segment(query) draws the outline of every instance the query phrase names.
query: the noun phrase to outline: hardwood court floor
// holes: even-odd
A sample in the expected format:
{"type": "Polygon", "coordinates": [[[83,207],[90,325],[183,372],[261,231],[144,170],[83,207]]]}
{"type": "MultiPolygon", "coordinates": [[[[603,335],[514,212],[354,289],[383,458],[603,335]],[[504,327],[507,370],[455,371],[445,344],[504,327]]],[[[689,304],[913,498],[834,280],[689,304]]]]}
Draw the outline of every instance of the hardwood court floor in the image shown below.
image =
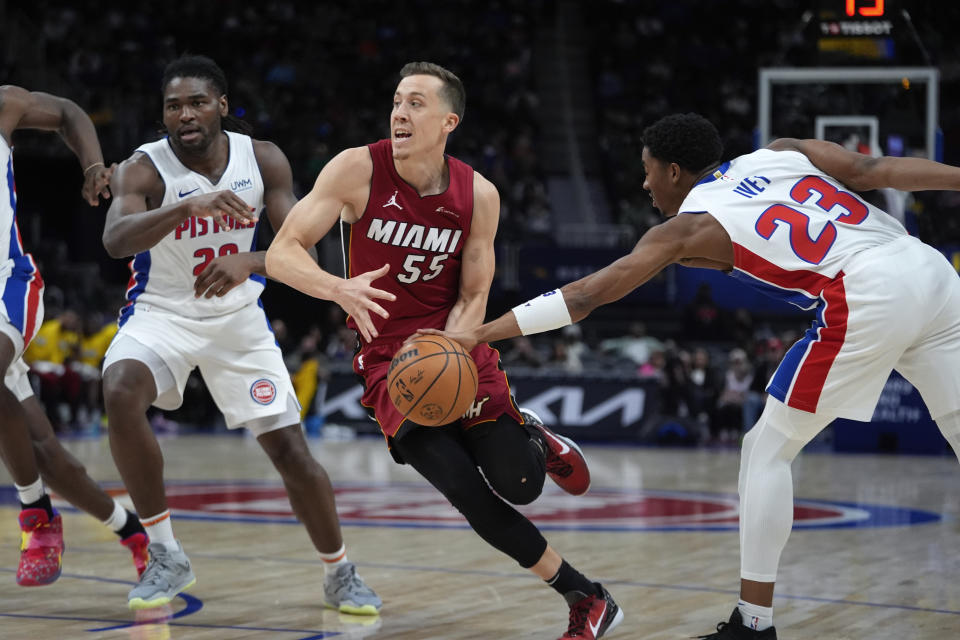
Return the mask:
{"type": "MultiPolygon", "coordinates": [[[[63,508],[67,547],[62,578],[53,586],[30,589],[15,586],[18,536],[12,491],[0,492],[0,638],[209,639],[388,638],[392,640],[518,638],[556,640],[566,628],[566,606],[554,592],[481,541],[445,502],[409,468],[395,465],[378,439],[338,442],[311,440],[311,448],[335,481],[349,556],[386,602],[381,616],[372,620],[340,615],[321,607],[322,568],[301,526],[293,522],[276,474],[254,440],[246,437],[223,435],[162,438],[175,530],[195,565],[199,583],[171,606],[172,620],[137,625],[125,602],[134,574],[126,552],[103,526],[88,516],[63,508]]],[[[960,638],[960,470],[954,457],[850,456],[804,453],[794,464],[798,521],[783,558],[775,605],[779,638],[855,640],[960,638]]],[[[627,613],[624,623],[608,636],[611,640],[685,638],[710,632],[735,606],[739,564],[736,519],[737,451],[655,449],[586,445],[595,483],[588,496],[573,498],[550,486],[538,502],[522,509],[542,526],[548,539],[570,562],[607,586],[627,613]]],[[[95,478],[114,488],[120,486],[105,438],[67,441],[95,478]]],[[[0,470],[0,486],[11,487],[10,477],[0,470]]]]}

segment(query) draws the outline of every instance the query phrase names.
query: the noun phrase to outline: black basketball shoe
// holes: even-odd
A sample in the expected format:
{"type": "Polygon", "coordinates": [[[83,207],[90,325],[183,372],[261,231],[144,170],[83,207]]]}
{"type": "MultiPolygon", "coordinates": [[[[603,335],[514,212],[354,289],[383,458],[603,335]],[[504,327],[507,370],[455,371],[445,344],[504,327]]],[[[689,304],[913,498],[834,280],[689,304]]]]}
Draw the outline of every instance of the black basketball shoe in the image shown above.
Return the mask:
{"type": "Polygon", "coordinates": [[[776,640],[777,637],[775,627],[771,627],[762,631],[757,631],[744,626],[741,614],[739,608],[735,608],[729,620],[730,621],[718,623],[716,633],[698,637],[702,640],[776,640]]]}

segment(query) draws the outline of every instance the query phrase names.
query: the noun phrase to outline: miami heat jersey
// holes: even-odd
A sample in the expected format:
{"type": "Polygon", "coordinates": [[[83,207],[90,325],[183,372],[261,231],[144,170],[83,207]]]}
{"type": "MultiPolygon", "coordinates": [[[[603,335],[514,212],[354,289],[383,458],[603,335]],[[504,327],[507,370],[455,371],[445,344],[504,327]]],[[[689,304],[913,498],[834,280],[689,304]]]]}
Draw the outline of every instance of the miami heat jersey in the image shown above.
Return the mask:
{"type": "MultiPolygon", "coordinates": [[[[380,335],[373,343],[383,343],[405,338],[420,328],[443,328],[450,310],[458,298],[462,248],[470,229],[473,212],[473,168],[458,160],[446,155],[450,183],[443,193],[423,197],[399,176],[394,165],[390,139],[367,145],[374,163],[369,199],[361,220],[351,225],[348,255],[350,277],[379,268],[386,262],[390,265],[389,274],[372,283],[374,287],[394,293],[397,297],[394,302],[377,301],[391,314],[386,320],[375,314],[369,314],[380,335]]],[[[351,317],[347,325],[356,330],[356,324],[351,317]]]]}
{"type": "Polygon", "coordinates": [[[812,164],[806,156],[798,152],[761,149],[724,164],[695,185],[679,208],[680,213],[710,213],[730,235],[734,250],[734,276],[768,293],[805,309],[817,308],[823,288],[839,276],[851,257],[865,250],[889,243],[906,235],[904,227],[891,216],[866,202],[812,164]]]}
{"type": "MultiPolygon", "coordinates": [[[[222,297],[196,298],[194,294],[195,279],[211,261],[217,257],[255,250],[257,222],[242,224],[229,220],[230,228],[222,231],[211,217],[190,217],[149,250],[136,255],[130,264],[132,273],[127,292],[128,304],[121,310],[120,325],[124,324],[139,304],[148,304],[188,317],[199,318],[223,315],[237,310],[255,301],[264,289],[264,277],[255,274],[222,297]]],[[[194,196],[229,189],[255,210],[254,214],[258,219],[264,207],[264,186],[250,136],[227,131],[229,142],[229,160],[224,173],[215,184],[206,177],[191,170],[179,161],[167,138],[140,146],[137,150],[150,158],[164,182],[165,190],[161,206],[173,204],[194,196]]]]}

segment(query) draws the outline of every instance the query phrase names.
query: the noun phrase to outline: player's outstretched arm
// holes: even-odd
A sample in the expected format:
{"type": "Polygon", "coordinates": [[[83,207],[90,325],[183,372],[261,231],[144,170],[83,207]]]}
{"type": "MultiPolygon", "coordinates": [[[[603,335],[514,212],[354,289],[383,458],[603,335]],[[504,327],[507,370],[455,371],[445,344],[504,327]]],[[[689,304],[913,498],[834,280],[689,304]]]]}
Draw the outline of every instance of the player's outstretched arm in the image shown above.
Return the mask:
{"type": "Polygon", "coordinates": [[[882,188],[891,188],[903,191],[938,190],[960,190],[960,168],[922,158],[885,156],[875,157],[850,151],[838,144],[821,140],[784,138],[773,141],[767,148],[778,151],[791,150],[805,154],[816,167],[855,191],[866,191],[882,188]]]}
{"type": "Polygon", "coordinates": [[[490,342],[557,329],[581,320],[597,307],[620,299],[658,273],[668,265],[686,258],[701,255],[713,255],[715,245],[725,242],[729,245],[729,238],[712,216],[692,215],[680,215],[650,229],[639,241],[632,252],[604,268],[581,279],[527,301],[492,321],[476,328],[450,332],[422,329],[417,333],[444,335],[459,342],[469,351],[479,342],[490,342]]]}
{"type": "Polygon", "coordinates": [[[372,281],[387,274],[390,266],[386,264],[379,269],[347,279],[336,276],[322,269],[310,255],[309,249],[315,246],[342,216],[346,222],[352,223],[359,219],[366,204],[372,172],[372,163],[367,148],[353,148],[340,153],[324,167],[309,194],[294,205],[267,251],[265,265],[268,276],[311,296],[336,302],[355,320],[365,340],[369,341],[378,336],[370,316],[371,312],[386,318],[389,314],[375,299],[394,301],[395,295],[371,286],[372,281]]]}
{"type": "Polygon", "coordinates": [[[108,185],[116,165],[105,167],[96,130],[89,116],[77,105],[68,99],[41,92],[32,92],[12,85],[0,86],[0,131],[9,141],[12,131],[23,128],[56,131],[77,157],[84,172],[83,198],[92,206],[99,204],[99,196],[110,198],[108,185]]]}
{"type": "Polygon", "coordinates": [[[251,208],[240,198],[229,189],[191,197],[166,206],[156,206],[162,201],[164,190],[163,183],[153,164],[145,154],[138,152],[121,164],[111,180],[111,187],[114,197],[107,214],[103,235],[104,247],[110,256],[116,258],[127,257],[150,249],[185,220],[192,216],[210,217],[225,230],[228,226],[226,218],[232,218],[238,222],[245,224],[256,219],[251,208]]]}

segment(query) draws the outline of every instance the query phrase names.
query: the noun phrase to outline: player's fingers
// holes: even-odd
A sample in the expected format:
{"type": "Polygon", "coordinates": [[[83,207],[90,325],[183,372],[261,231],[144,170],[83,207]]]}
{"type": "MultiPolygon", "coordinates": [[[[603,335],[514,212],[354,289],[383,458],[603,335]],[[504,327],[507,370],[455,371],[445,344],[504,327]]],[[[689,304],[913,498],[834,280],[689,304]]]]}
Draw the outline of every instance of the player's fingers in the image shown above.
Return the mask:
{"type": "Polygon", "coordinates": [[[379,305],[371,301],[369,307],[369,309],[378,315],[385,319],[389,318],[389,313],[379,305]]]}
{"type": "Polygon", "coordinates": [[[100,190],[99,195],[105,199],[109,199],[111,197],[111,193],[109,188],[109,184],[107,184],[100,190]]]}
{"type": "Polygon", "coordinates": [[[358,315],[357,320],[357,325],[360,332],[366,342],[370,342],[372,338],[371,337],[371,333],[368,327],[368,320],[362,320],[358,315]]]}
{"type": "Polygon", "coordinates": [[[228,279],[224,279],[217,283],[219,287],[215,285],[210,290],[208,297],[212,297],[212,295],[216,295],[218,297],[222,297],[224,296],[237,286],[238,283],[233,282],[228,279]]]}
{"type": "Polygon", "coordinates": [[[384,299],[390,301],[396,301],[396,295],[392,293],[379,289],[371,288],[369,291],[369,296],[372,298],[384,299]]]}
{"type": "Polygon", "coordinates": [[[222,284],[222,280],[218,278],[210,283],[206,288],[203,297],[209,299],[215,296],[220,296],[219,292],[221,288],[222,284]]]}
{"type": "Polygon", "coordinates": [[[221,230],[229,230],[229,225],[227,221],[227,214],[223,210],[217,209],[214,215],[212,216],[214,220],[219,226],[221,230]]]}
{"type": "Polygon", "coordinates": [[[204,292],[208,290],[213,282],[217,277],[215,270],[208,265],[196,278],[194,287],[196,297],[200,297],[204,292]]]}
{"type": "Polygon", "coordinates": [[[390,265],[388,263],[383,265],[378,269],[367,272],[363,275],[368,277],[371,282],[377,279],[386,275],[389,271],[390,265]]]}
{"type": "Polygon", "coordinates": [[[255,209],[249,205],[237,195],[228,191],[223,199],[223,204],[228,208],[229,212],[233,214],[242,221],[250,221],[254,219],[253,213],[255,209]]]}

